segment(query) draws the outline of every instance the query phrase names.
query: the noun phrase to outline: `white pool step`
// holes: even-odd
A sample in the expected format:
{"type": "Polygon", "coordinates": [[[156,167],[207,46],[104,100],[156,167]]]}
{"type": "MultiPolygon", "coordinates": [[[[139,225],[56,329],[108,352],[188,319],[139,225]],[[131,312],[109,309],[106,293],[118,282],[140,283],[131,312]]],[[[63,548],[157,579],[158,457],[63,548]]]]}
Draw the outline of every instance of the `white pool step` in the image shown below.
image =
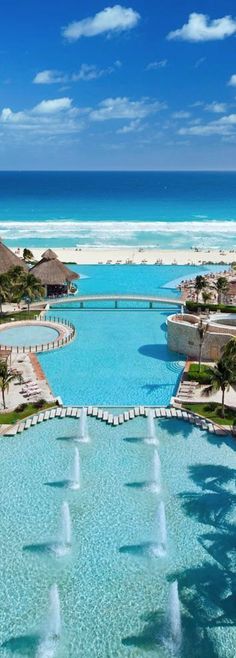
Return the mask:
{"type": "Polygon", "coordinates": [[[72,410],[72,408],[71,407],[67,407],[66,412],[66,416],[71,416],[72,410]]]}

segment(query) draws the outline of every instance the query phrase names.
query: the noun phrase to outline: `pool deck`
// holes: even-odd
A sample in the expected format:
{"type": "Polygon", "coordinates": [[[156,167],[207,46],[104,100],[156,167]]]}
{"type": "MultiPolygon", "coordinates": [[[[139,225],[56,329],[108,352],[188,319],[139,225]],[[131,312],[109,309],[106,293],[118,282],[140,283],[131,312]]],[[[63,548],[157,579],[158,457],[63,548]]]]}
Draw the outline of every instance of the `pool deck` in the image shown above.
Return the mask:
{"type": "MultiPolygon", "coordinates": [[[[165,419],[173,419],[185,421],[197,426],[201,429],[224,437],[230,433],[230,428],[224,428],[194,413],[174,407],[148,407],[140,406],[132,408],[128,408],[121,413],[114,414],[111,410],[100,407],[90,406],[85,408],[87,416],[91,416],[112,426],[117,426],[127,422],[139,416],[147,418],[151,409],[154,418],[165,419]]],[[[0,434],[6,436],[14,436],[23,432],[36,424],[56,418],[61,418],[70,417],[79,419],[82,411],[82,407],[62,406],[57,406],[29,417],[10,426],[0,426],[0,434]]]]}

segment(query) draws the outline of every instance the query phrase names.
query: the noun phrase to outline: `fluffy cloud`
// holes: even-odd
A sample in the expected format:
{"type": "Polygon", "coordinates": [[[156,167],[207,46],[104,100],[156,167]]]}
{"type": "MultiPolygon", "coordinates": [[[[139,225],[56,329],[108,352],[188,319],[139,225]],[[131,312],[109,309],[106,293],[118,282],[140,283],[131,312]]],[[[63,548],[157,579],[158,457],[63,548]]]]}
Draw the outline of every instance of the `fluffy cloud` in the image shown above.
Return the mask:
{"type": "Polygon", "coordinates": [[[225,103],[214,101],[212,103],[208,104],[205,106],[205,110],[211,112],[218,114],[222,114],[226,112],[227,110],[227,104],[225,103]]]}
{"type": "Polygon", "coordinates": [[[193,42],[216,40],[221,40],[236,33],[236,20],[229,16],[225,16],[219,19],[211,20],[207,15],[193,12],[189,16],[188,22],[179,29],[172,31],[167,35],[167,39],[170,40],[176,39],[193,42]]]}
{"type": "Polygon", "coordinates": [[[104,121],[114,119],[128,119],[132,120],[144,118],[151,114],[166,108],[165,103],[161,103],[158,101],[154,101],[154,102],[147,98],[142,99],[139,101],[133,101],[126,97],[120,97],[116,98],[108,98],[104,100],[99,104],[98,109],[93,110],[90,114],[90,118],[94,121],[104,121]]]}
{"type": "Polygon", "coordinates": [[[233,74],[230,79],[228,83],[229,86],[234,86],[232,87],[236,86],[236,74],[233,74]]]}
{"type": "Polygon", "coordinates": [[[94,65],[90,65],[85,63],[81,65],[79,71],[71,74],[66,74],[60,71],[48,69],[37,73],[33,80],[33,84],[56,84],[69,83],[76,82],[81,80],[88,81],[99,78],[112,73],[123,65],[121,63],[118,59],[112,66],[102,69],[100,69],[94,65]]]}
{"type": "Polygon", "coordinates": [[[141,132],[144,128],[146,126],[142,125],[141,124],[140,119],[137,119],[130,122],[130,123],[124,126],[117,131],[118,134],[123,134],[123,135],[135,132],[141,132]]]}
{"type": "Polygon", "coordinates": [[[232,114],[220,118],[207,124],[202,124],[189,126],[179,129],[178,134],[183,135],[208,136],[217,135],[224,137],[229,136],[235,134],[236,124],[236,114],[232,114]]]}
{"type": "Polygon", "coordinates": [[[55,70],[52,70],[48,69],[37,73],[33,80],[34,85],[35,84],[48,84],[61,83],[65,81],[65,77],[62,73],[55,70]]]}
{"type": "Polygon", "coordinates": [[[164,60],[150,62],[146,67],[146,70],[157,70],[163,68],[164,68],[167,66],[168,60],[166,59],[162,59],[164,60]]]}
{"type": "Polygon", "coordinates": [[[80,21],[74,21],[62,30],[63,35],[67,40],[72,42],[77,40],[84,36],[85,37],[91,37],[105,33],[110,34],[108,33],[120,32],[132,29],[136,26],[140,19],[139,13],[130,8],[126,8],[116,4],[115,6],[106,8],[95,15],[95,16],[84,19],[80,21]]]}
{"type": "Polygon", "coordinates": [[[63,97],[61,98],[50,100],[45,100],[41,101],[38,105],[34,107],[33,112],[37,114],[53,114],[66,110],[70,109],[72,104],[72,100],[67,97],[63,97]]]}
{"type": "Polygon", "coordinates": [[[80,119],[81,112],[76,108],[72,106],[72,100],[68,97],[49,100],[44,100],[40,103],[31,109],[15,112],[10,108],[3,108],[0,114],[0,129],[16,131],[20,134],[27,131],[34,135],[45,135],[49,136],[79,132],[83,126],[80,119]]]}

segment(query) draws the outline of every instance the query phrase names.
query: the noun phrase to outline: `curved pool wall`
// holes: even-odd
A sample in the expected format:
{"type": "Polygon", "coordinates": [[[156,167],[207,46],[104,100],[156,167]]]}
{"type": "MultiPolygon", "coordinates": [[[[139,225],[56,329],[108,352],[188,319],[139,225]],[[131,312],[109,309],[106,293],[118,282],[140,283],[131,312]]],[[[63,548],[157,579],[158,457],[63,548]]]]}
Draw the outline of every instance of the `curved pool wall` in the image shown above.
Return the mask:
{"type": "Polygon", "coordinates": [[[78,443],[81,465],[81,487],[79,491],[68,490],[66,486],[74,456],[74,439],[78,434],[78,420],[64,419],[37,426],[21,437],[1,439],[1,533],[3,549],[0,554],[0,587],[3,594],[1,608],[0,653],[3,658],[26,656],[34,658],[37,654],[38,635],[45,617],[49,587],[56,582],[60,593],[62,621],[62,634],[56,655],[60,658],[90,658],[95,655],[101,658],[142,658],[146,654],[153,658],[170,658],[170,653],[158,644],[162,637],[169,582],[177,577],[181,604],[183,635],[181,658],[233,658],[236,639],[233,593],[234,556],[234,530],[233,521],[235,472],[232,466],[234,443],[230,438],[225,442],[181,421],[156,421],[161,467],[162,492],[158,494],[151,491],[149,485],[153,475],[154,446],[142,442],[147,432],[146,420],[136,419],[116,428],[111,428],[93,419],[88,419],[91,442],[86,444],[78,443]],[[63,501],[68,501],[72,520],[72,551],[61,560],[48,552],[48,545],[57,537],[60,509],[63,501]],[[155,519],[160,499],[165,503],[168,536],[167,557],[160,559],[154,558],[150,550],[157,539],[155,519]]]}
{"type": "Polygon", "coordinates": [[[40,345],[44,344],[51,343],[57,340],[59,336],[59,332],[55,329],[40,323],[33,325],[34,324],[27,325],[27,324],[20,326],[12,326],[8,328],[1,330],[0,326],[0,345],[8,346],[13,347],[19,346],[20,347],[26,347],[40,345]]]}

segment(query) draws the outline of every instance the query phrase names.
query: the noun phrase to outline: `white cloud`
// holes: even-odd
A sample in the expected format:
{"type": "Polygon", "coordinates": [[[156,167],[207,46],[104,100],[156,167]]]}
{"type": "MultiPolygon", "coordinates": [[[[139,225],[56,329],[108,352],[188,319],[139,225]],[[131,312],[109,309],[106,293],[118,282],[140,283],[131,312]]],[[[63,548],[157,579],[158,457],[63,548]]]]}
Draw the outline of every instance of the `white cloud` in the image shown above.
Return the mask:
{"type": "Polygon", "coordinates": [[[10,108],[3,108],[0,114],[0,127],[6,131],[10,130],[21,134],[27,131],[33,135],[43,135],[52,137],[56,135],[80,132],[83,127],[81,119],[83,112],[77,108],[72,106],[72,100],[68,98],[63,98],[45,101],[43,101],[31,109],[15,112],[10,108]]]}
{"type": "Polygon", "coordinates": [[[116,70],[120,68],[123,64],[118,60],[111,66],[103,69],[99,69],[96,65],[83,63],[78,72],[67,74],[60,71],[47,69],[36,74],[33,80],[33,84],[60,84],[76,82],[81,80],[88,81],[99,78],[112,73],[116,70]]]}
{"type": "Polygon", "coordinates": [[[175,119],[187,119],[191,117],[191,113],[187,111],[177,111],[172,114],[172,117],[175,119]]]}
{"type": "Polygon", "coordinates": [[[141,132],[144,128],[145,126],[140,124],[140,119],[137,119],[130,122],[130,123],[124,126],[117,131],[118,134],[128,134],[134,132],[141,132]]]}
{"type": "Polygon", "coordinates": [[[142,99],[138,101],[133,101],[126,97],[118,97],[116,98],[108,98],[104,100],[99,104],[98,109],[93,110],[90,114],[90,118],[94,121],[104,121],[114,119],[128,119],[132,120],[137,119],[141,119],[151,114],[166,108],[166,104],[158,101],[152,101],[147,98],[142,99]]]}
{"type": "Polygon", "coordinates": [[[168,60],[166,59],[162,59],[164,60],[150,62],[146,67],[146,70],[157,70],[163,68],[164,68],[167,66],[168,60]]]}
{"type": "Polygon", "coordinates": [[[65,81],[65,77],[61,72],[54,70],[47,69],[37,73],[33,80],[34,85],[35,84],[48,84],[61,83],[65,81]]]}
{"type": "Polygon", "coordinates": [[[232,115],[227,115],[219,119],[206,124],[202,124],[189,126],[185,127],[179,129],[178,134],[183,135],[208,136],[216,135],[223,136],[229,136],[235,134],[236,124],[236,114],[230,114],[232,115]]]}
{"type": "Polygon", "coordinates": [[[72,104],[72,100],[67,97],[63,97],[61,98],[50,100],[45,100],[41,101],[38,105],[34,107],[33,112],[37,114],[53,114],[66,110],[70,109],[72,104]]]}
{"type": "Polygon", "coordinates": [[[234,86],[232,87],[236,86],[236,74],[233,74],[230,79],[228,83],[229,86],[234,86]]]}
{"type": "Polygon", "coordinates": [[[92,37],[100,34],[107,33],[120,32],[132,29],[136,26],[140,19],[139,13],[130,8],[126,8],[116,4],[115,6],[106,8],[95,15],[95,16],[84,19],[80,21],[74,21],[62,30],[63,36],[70,41],[75,41],[81,38],[82,36],[87,37],[92,37]]]}
{"type": "Polygon", "coordinates": [[[208,104],[205,106],[205,110],[211,112],[218,114],[222,114],[226,112],[227,110],[227,104],[222,102],[213,101],[212,103],[208,104]]]}
{"type": "Polygon", "coordinates": [[[211,20],[207,15],[194,12],[189,15],[188,22],[179,29],[170,32],[167,36],[168,40],[178,39],[186,41],[194,42],[214,40],[221,40],[236,33],[236,20],[229,16],[225,16],[219,19],[211,20]]]}

